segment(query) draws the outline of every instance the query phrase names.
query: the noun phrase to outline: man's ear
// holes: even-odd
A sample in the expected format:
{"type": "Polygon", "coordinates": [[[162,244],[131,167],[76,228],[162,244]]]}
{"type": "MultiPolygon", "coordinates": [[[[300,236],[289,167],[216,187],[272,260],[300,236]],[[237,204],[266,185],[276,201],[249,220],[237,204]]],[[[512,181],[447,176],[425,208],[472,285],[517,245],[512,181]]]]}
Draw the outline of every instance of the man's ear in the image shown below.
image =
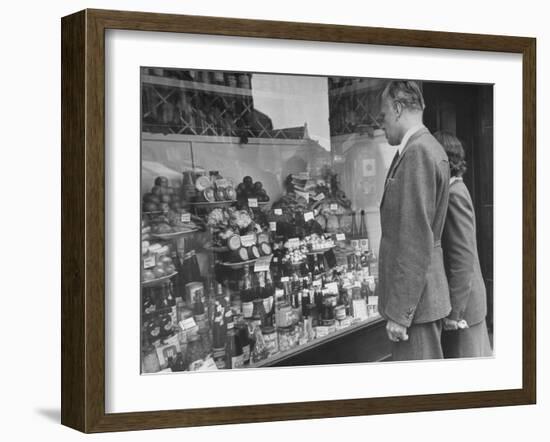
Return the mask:
{"type": "Polygon", "coordinates": [[[399,119],[402,114],[403,108],[403,104],[397,101],[394,101],[393,104],[394,110],[396,117],[396,119],[399,119]]]}

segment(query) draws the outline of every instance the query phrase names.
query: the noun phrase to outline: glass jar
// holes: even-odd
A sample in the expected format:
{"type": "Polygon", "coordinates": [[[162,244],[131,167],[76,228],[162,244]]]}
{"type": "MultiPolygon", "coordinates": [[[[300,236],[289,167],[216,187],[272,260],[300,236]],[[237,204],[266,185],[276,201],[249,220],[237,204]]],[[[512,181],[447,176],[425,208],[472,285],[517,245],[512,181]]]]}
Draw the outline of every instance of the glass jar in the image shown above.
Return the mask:
{"type": "Polygon", "coordinates": [[[279,351],[278,344],[278,340],[276,328],[272,326],[266,326],[261,328],[261,330],[263,337],[269,356],[275,355],[279,351]]]}
{"type": "Polygon", "coordinates": [[[278,345],[279,351],[283,352],[289,350],[294,347],[295,343],[295,327],[292,325],[285,327],[277,327],[278,341],[278,345]]]}

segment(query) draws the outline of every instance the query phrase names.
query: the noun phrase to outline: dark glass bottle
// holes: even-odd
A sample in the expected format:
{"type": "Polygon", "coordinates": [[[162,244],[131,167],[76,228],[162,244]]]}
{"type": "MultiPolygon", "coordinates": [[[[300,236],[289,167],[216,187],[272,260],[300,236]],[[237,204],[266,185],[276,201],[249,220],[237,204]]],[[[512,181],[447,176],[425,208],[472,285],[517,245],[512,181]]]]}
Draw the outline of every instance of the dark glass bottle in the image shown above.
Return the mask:
{"type": "Polygon", "coordinates": [[[351,227],[350,238],[353,239],[357,238],[358,232],[358,230],[356,222],[356,213],[354,210],[351,214],[352,219],[351,223],[351,227]]]}
{"type": "Polygon", "coordinates": [[[360,224],[359,228],[358,237],[362,239],[366,239],[367,237],[367,232],[365,216],[365,210],[361,210],[360,215],[361,216],[360,220],[360,224]]]}
{"type": "Polygon", "coordinates": [[[243,350],[237,332],[234,327],[234,323],[230,321],[227,325],[226,356],[225,366],[229,369],[242,368],[243,364],[243,350]]]}
{"type": "Polygon", "coordinates": [[[252,281],[249,268],[247,264],[244,268],[243,284],[243,288],[241,292],[242,310],[244,318],[249,318],[252,316],[253,306],[253,294],[252,281]]]}

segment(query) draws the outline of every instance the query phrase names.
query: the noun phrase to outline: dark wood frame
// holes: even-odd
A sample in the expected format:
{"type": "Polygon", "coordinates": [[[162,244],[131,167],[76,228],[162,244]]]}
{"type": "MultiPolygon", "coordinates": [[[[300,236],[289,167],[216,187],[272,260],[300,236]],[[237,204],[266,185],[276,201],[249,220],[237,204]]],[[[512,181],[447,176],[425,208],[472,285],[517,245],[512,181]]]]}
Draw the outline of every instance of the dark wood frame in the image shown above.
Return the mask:
{"type": "Polygon", "coordinates": [[[536,40],[532,38],[331,25],[99,10],[86,10],[62,18],[62,354],[62,423],[84,432],[99,432],[331,417],[528,404],[536,402],[536,58],[536,40]],[[517,53],[523,56],[523,385],[521,389],[342,400],[111,414],[105,414],[105,306],[104,302],[105,198],[105,85],[105,29],[119,29],[336,42],[517,53]]]}

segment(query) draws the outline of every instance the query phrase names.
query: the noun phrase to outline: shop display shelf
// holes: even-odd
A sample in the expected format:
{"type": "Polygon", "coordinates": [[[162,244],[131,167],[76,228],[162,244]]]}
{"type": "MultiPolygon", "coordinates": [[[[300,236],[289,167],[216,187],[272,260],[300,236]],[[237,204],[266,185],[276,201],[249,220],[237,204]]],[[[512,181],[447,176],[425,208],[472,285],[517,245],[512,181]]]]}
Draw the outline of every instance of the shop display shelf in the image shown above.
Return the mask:
{"type": "Polygon", "coordinates": [[[345,328],[340,329],[323,337],[314,339],[304,344],[296,346],[288,350],[281,352],[279,352],[267,358],[255,363],[251,363],[247,368],[256,368],[270,366],[304,352],[308,351],[325,344],[348,335],[366,327],[373,325],[382,321],[382,318],[379,313],[364,320],[355,323],[345,328]]]}
{"type": "Polygon", "coordinates": [[[170,274],[171,275],[166,275],[162,277],[151,280],[146,281],[142,281],[142,287],[153,287],[162,285],[167,282],[178,273],[177,271],[170,274]]]}
{"type": "Polygon", "coordinates": [[[187,229],[175,232],[167,233],[163,234],[157,233],[151,233],[151,236],[156,239],[165,240],[171,240],[183,236],[197,232],[200,229],[197,228],[193,229],[187,229]]]}
{"type": "Polygon", "coordinates": [[[190,202],[186,203],[191,207],[196,208],[201,208],[212,209],[217,208],[228,207],[232,205],[237,203],[237,201],[235,200],[227,200],[227,201],[201,202],[190,202]]]}

